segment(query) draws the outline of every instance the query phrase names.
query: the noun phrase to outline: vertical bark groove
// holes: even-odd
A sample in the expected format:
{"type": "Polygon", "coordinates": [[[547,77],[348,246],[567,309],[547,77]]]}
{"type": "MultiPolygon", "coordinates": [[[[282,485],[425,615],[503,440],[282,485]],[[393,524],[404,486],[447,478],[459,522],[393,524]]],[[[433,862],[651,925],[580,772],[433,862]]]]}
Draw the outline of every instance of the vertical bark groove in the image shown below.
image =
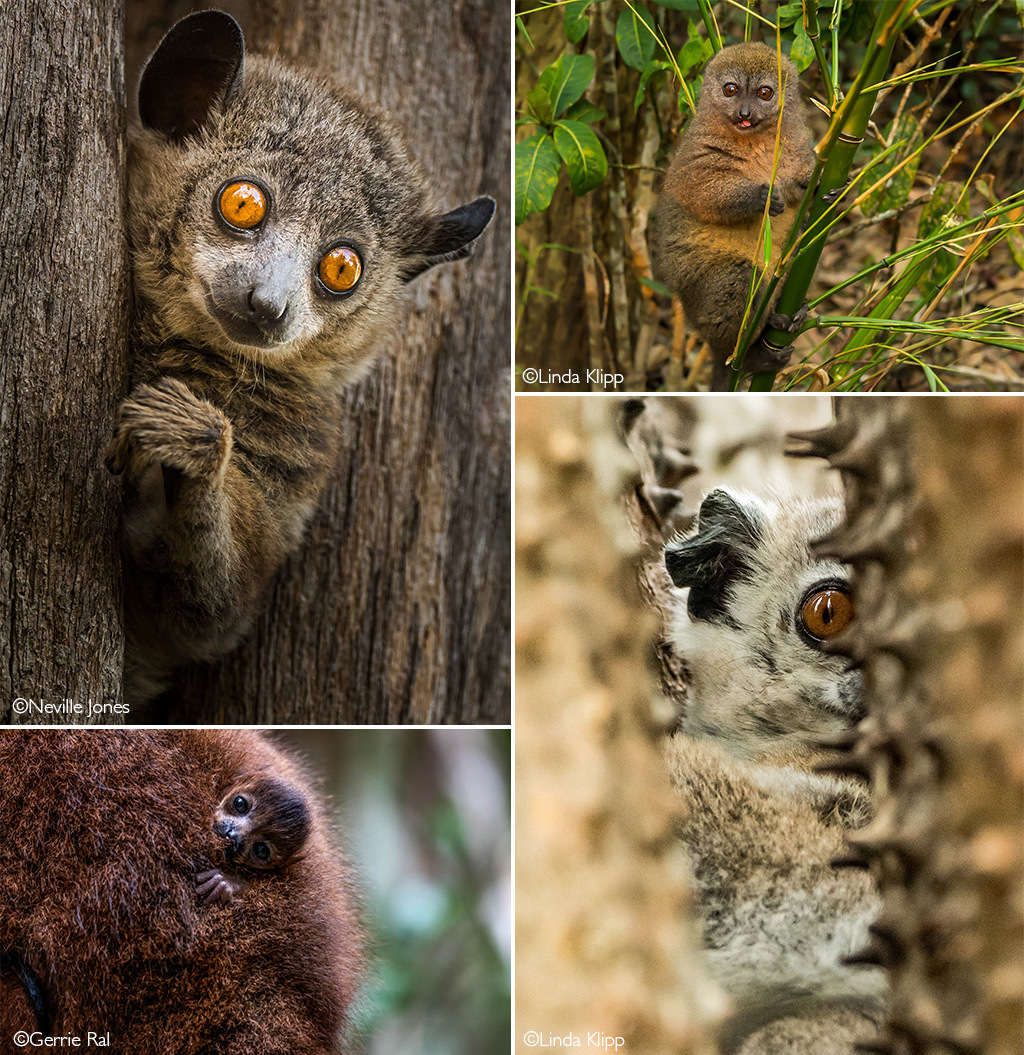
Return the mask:
{"type": "Polygon", "coordinates": [[[84,720],[83,715],[61,718],[18,715],[14,699],[118,703],[123,646],[118,529],[118,488],[100,461],[126,381],[128,271],[124,233],[124,78],[122,9],[115,0],[68,5],[49,0],[13,0],[5,6],[0,48],[0,92],[5,116],[0,127],[0,346],[0,722],[84,720]]]}

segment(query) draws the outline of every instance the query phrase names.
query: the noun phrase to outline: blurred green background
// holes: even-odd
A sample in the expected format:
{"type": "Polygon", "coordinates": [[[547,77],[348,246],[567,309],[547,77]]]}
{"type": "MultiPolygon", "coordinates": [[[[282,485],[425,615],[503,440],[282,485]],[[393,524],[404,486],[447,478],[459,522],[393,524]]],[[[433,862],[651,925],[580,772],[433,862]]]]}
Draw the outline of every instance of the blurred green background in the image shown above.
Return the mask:
{"type": "Polygon", "coordinates": [[[511,1033],[510,733],[506,730],[442,729],[408,730],[275,730],[273,738],[305,760],[330,804],[343,846],[360,878],[372,962],[356,1015],[353,1047],[373,1055],[477,1055],[508,1050],[511,1033]]]}

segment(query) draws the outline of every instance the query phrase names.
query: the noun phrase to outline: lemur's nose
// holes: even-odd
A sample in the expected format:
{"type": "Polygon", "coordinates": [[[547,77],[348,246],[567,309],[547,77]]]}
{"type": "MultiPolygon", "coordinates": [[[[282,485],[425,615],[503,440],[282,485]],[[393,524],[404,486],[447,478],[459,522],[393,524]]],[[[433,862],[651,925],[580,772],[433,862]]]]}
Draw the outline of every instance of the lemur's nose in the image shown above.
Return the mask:
{"type": "Polygon", "coordinates": [[[249,292],[247,300],[249,309],[254,321],[259,325],[274,325],[282,321],[288,308],[288,304],[284,291],[278,289],[263,287],[254,287],[249,292]]]}

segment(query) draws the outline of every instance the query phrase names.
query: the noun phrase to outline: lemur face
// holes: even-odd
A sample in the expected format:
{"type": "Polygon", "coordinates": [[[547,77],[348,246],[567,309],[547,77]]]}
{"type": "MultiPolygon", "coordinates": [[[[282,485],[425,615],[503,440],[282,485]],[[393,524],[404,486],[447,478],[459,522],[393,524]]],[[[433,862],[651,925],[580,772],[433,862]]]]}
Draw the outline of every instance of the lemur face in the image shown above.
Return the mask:
{"type": "Polygon", "coordinates": [[[158,341],[177,339],[273,364],[307,352],[352,367],[370,355],[369,342],[391,322],[403,283],[436,264],[466,256],[494,214],[494,201],[486,197],[442,214],[433,209],[428,184],[400,134],[384,114],[325,79],[291,70],[275,60],[247,54],[238,24],[224,12],[208,11],[190,15],[169,32],[144,70],[138,97],[142,128],[132,137],[129,170],[129,224],[137,290],[145,300],[158,341]]]}
{"type": "Polygon", "coordinates": [[[668,544],[665,563],[680,596],[671,628],[672,640],[692,673],[692,699],[683,724],[687,732],[716,739],[737,755],[747,757],[766,747],[796,740],[809,742],[844,730],[864,716],[861,676],[845,658],[823,650],[824,643],[838,636],[855,617],[847,566],[812,555],[809,543],[827,533],[841,518],[841,501],[788,499],[770,502],[720,489],[707,494],[700,508],[697,532],[668,544]]]}

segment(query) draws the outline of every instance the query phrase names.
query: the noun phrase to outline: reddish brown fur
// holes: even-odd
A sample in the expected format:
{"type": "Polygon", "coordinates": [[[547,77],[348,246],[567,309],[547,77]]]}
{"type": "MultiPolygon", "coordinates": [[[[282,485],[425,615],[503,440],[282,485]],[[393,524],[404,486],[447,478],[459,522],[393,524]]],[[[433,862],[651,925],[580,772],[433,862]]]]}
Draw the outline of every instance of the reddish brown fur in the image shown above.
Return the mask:
{"type": "MultiPolygon", "coordinates": [[[[85,1035],[88,1030],[112,1033],[112,1051],[151,1055],[194,1052],[209,1055],[327,1055],[340,1050],[338,1037],[346,1025],[361,972],[362,944],[350,875],[333,848],[321,806],[298,765],[259,733],[248,731],[0,730],[0,824],[7,852],[0,876],[0,946],[20,952],[38,977],[52,1007],[53,1033],[85,1035]],[[224,789],[242,774],[265,767],[305,791],[313,822],[299,861],[252,884],[228,906],[213,912],[199,902],[194,876],[216,860],[219,844],[209,821],[224,789]]],[[[11,1030],[32,1017],[23,997],[9,1008],[6,997],[19,986],[3,973],[5,1047],[11,1030]]]]}

